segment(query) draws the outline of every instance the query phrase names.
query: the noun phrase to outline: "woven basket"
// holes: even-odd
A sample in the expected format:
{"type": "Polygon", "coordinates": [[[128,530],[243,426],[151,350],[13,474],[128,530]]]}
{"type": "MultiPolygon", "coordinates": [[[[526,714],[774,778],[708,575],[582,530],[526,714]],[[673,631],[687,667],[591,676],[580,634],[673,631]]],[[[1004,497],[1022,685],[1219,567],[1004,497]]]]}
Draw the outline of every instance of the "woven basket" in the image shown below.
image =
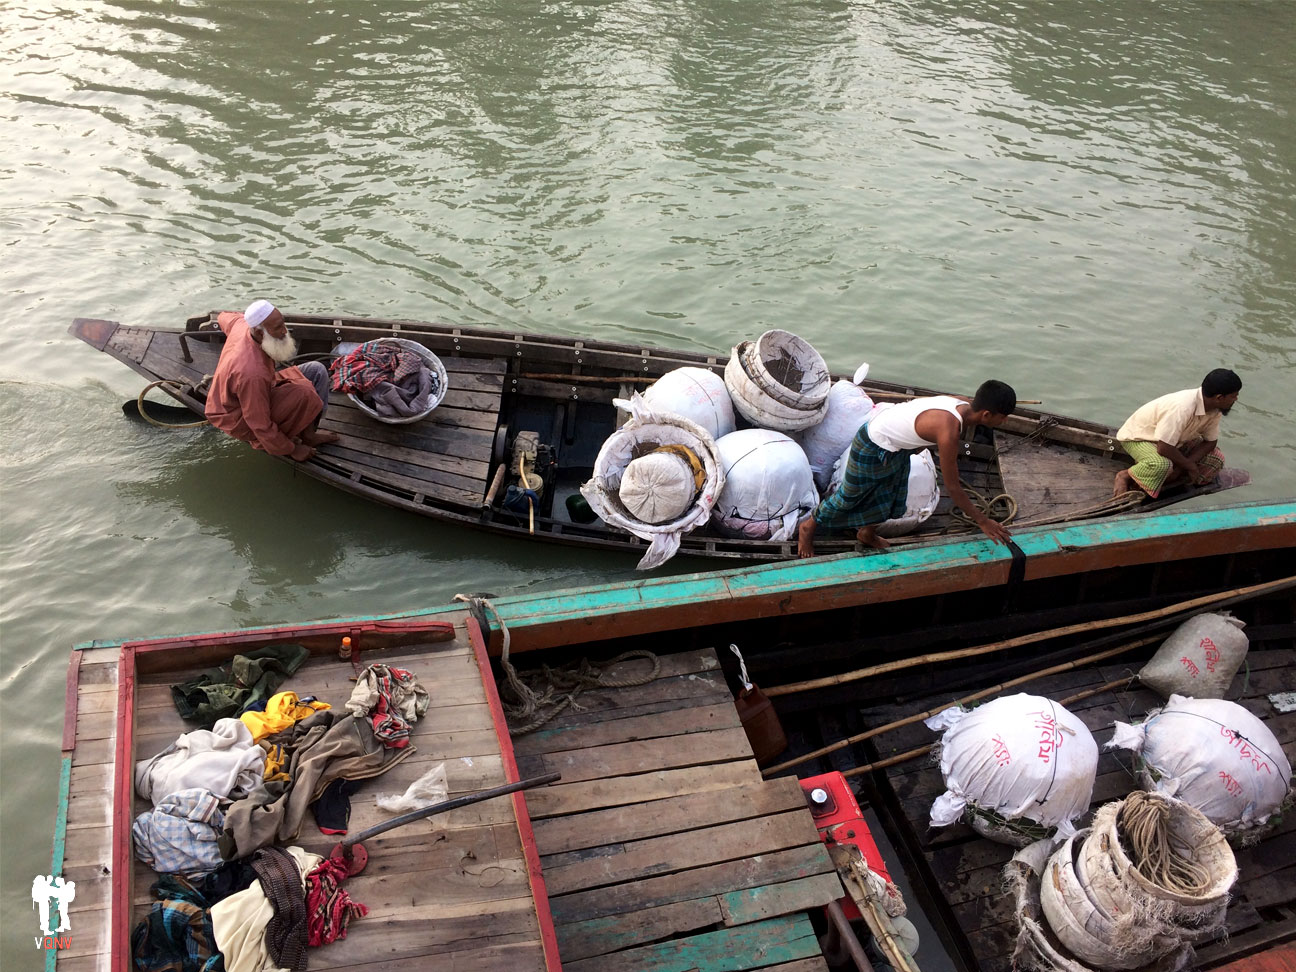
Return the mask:
{"type": "Polygon", "coordinates": [[[385,344],[416,353],[432,371],[437,387],[431,398],[429,406],[418,414],[407,416],[385,416],[380,414],[371,406],[353,393],[348,393],[348,397],[367,415],[380,422],[388,424],[407,424],[421,420],[431,413],[444,399],[448,384],[448,374],[440,359],[426,347],[416,342],[401,338],[391,337],[377,338],[374,343],[385,344]]]}

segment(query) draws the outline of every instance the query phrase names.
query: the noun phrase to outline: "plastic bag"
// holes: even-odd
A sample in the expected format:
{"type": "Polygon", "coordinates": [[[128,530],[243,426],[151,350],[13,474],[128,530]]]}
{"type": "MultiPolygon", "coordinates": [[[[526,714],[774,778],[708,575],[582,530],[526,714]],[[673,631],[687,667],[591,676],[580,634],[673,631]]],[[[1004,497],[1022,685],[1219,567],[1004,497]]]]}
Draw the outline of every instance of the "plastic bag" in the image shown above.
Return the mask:
{"type": "Polygon", "coordinates": [[[407,813],[445,801],[448,795],[448,785],[444,763],[437,763],[419,778],[412,782],[402,794],[389,792],[377,794],[375,798],[376,805],[381,809],[393,813],[407,813]]]}

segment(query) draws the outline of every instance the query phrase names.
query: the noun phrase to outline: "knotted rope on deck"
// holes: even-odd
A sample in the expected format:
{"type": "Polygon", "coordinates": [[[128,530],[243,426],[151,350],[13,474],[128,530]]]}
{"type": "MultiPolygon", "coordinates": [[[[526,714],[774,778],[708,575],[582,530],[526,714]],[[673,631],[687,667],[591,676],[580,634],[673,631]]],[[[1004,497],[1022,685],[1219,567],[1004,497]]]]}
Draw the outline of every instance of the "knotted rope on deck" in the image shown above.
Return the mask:
{"type": "Polygon", "coordinates": [[[1159,887],[1183,896],[1198,897],[1212,886],[1213,880],[1209,869],[1175,851],[1172,845],[1169,820],[1171,807],[1163,800],[1153,800],[1143,791],[1135,791],[1125,798],[1118,820],[1121,834],[1128,843],[1131,860],[1140,874],[1159,887]]]}
{"type": "Polygon", "coordinates": [[[661,671],[661,660],[655,653],[645,650],[632,650],[619,655],[599,667],[583,657],[579,662],[555,668],[548,665],[522,673],[517,672],[510,659],[511,636],[506,624],[489,599],[456,594],[454,599],[468,603],[483,612],[489,610],[500,628],[502,639],[500,662],[505,684],[501,694],[501,700],[510,724],[510,736],[517,737],[536,730],[569,708],[581,710],[575,699],[587,688],[623,688],[644,685],[656,680],[661,671]],[[619,663],[636,657],[651,662],[651,671],[644,675],[617,677],[608,671],[619,663]]]}

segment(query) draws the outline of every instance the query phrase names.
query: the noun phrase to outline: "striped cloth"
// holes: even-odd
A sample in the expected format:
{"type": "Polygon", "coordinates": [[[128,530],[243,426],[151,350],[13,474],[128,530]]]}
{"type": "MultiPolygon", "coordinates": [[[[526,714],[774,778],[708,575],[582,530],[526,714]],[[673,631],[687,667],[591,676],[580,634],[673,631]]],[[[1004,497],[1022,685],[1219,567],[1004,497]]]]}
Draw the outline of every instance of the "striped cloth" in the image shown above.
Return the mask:
{"type": "MultiPolygon", "coordinates": [[[[1128,471],[1132,479],[1151,498],[1156,499],[1174,468],[1172,461],[1160,454],[1155,443],[1141,440],[1121,441],[1121,446],[1136,462],[1128,471]]],[[[1197,466],[1199,475],[1209,469],[1220,470],[1224,465],[1223,453],[1217,448],[1198,461],[1197,466]]],[[[1196,440],[1183,446],[1180,451],[1188,453],[1202,440],[1196,440]]]]}
{"type": "Polygon", "coordinates": [[[814,519],[819,526],[831,528],[858,528],[876,524],[905,515],[911,456],[920,450],[886,451],[869,438],[867,426],[863,424],[858,431],[850,447],[845,475],[842,485],[815,510],[814,519]]]}

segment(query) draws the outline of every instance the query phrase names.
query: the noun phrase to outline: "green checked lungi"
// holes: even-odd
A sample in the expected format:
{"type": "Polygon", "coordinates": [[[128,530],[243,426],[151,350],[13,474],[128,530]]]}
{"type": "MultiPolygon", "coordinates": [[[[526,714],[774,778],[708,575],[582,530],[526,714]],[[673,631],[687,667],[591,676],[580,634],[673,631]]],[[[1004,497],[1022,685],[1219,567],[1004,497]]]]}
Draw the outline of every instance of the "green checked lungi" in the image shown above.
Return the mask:
{"type": "MultiPolygon", "coordinates": [[[[1157,498],[1174,467],[1172,461],[1160,454],[1155,443],[1141,440],[1120,442],[1123,449],[1136,461],[1129,471],[1130,476],[1140,488],[1152,498],[1157,498]]],[[[1217,448],[1199,460],[1196,466],[1200,472],[1209,469],[1221,470],[1225,464],[1222,452],[1217,448]]],[[[1202,440],[1196,440],[1180,447],[1181,451],[1188,452],[1202,440]]]]}
{"type": "Polygon", "coordinates": [[[904,516],[906,509],[911,456],[920,450],[887,451],[874,444],[868,435],[867,426],[861,426],[851,444],[844,480],[839,489],[821,503],[814,513],[815,522],[820,526],[831,528],[860,528],[904,516]]]}

